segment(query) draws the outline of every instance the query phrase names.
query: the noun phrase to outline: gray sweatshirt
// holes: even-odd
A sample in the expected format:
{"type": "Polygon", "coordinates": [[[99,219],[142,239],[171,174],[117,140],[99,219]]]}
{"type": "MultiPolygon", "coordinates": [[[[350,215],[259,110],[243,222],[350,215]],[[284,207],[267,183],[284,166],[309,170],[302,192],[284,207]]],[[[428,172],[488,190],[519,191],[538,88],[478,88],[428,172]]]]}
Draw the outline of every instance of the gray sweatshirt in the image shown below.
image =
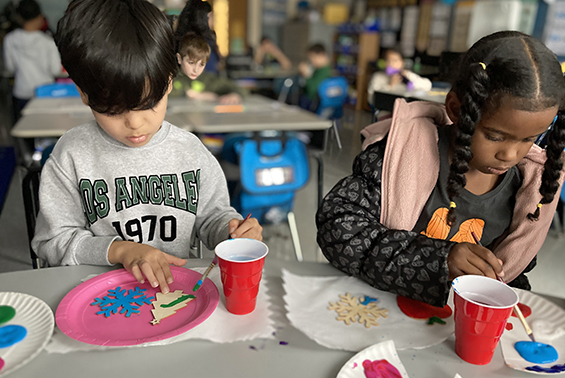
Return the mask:
{"type": "Polygon", "coordinates": [[[150,245],[172,255],[187,258],[193,229],[207,247],[212,249],[220,242],[228,238],[228,220],[242,217],[230,206],[225,177],[217,161],[194,135],[164,121],[161,128],[145,146],[134,148],[128,147],[109,136],[94,122],[73,128],[60,138],[42,171],[40,190],[40,209],[32,246],[38,255],[52,266],[85,264],[108,265],[108,248],[114,240],[129,240],[150,245]]]}

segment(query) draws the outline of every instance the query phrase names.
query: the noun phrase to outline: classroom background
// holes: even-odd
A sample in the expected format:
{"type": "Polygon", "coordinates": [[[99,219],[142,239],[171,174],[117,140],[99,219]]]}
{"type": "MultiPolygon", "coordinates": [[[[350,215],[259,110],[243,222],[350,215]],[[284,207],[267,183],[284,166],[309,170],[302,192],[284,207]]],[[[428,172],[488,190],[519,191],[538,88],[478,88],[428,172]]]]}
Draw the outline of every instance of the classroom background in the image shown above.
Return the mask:
{"type": "MultiPolygon", "coordinates": [[[[294,211],[302,252],[306,261],[326,262],[316,243],[315,213],[317,208],[318,180],[316,176],[317,158],[322,157],[324,165],[322,193],[326,193],[341,178],[349,174],[353,160],[361,149],[360,130],[391,109],[390,96],[441,101],[449,89],[448,80],[458,56],[483,36],[499,30],[519,30],[541,40],[565,63],[565,0],[546,1],[542,0],[349,0],[338,1],[256,0],[209,0],[213,7],[215,31],[220,52],[225,58],[225,70],[221,73],[250,92],[292,105],[298,105],[300,93],[299,64],[307,59],[307,47],[315,43],[321,43],[328,53],[333,76],[343,76],[347,81],[347,92],[342,105],[343,113],[337,128],[339,139],[330,132],[327,145],[318,155],[310,154],[310,175],[306,185],[295,193],[294,211]],[[389,48],[398,48],[404,57],[407,68],[433,82],[432,90],[427,93],[381,93],[371,107],[367,91],[368,82],[373,74],[383,69],[382,52],[389,48]],[[278,64],[259,64],[253,61],[253,54],[266,36],[291,60],[292,68],[283,70],[278,64]],[[292,78],[292,85],[285,87],[285,78],[292,78]]],[[[21,186],[26,167],[38,160],[33,151],[25,151],[18,139],[12,136],[11,95],[13,77],[2,70],[0,96],[0,272],[32,269],[21,186]]],[[[536,292],[565,297],[565,276],[562,271],[565,264],[563,226],[563,203],[561,203],[554,224],[538,257],[538,266],[528,275],[536,292]]],[[[264,240],[273,249],[268,258],[294,259],[292,235],[286,222],[265,225],[264,240]]],[[[68,4],[68,0],[39,0],[49,31],[53,32],[68,4]]],[[[0,39],[15,27],[12,16],[16,1],[0,0],[0,39]]],[[[153,0],[152,2],[173,18],[180,13],[186,2],[182,0],[153,0]]],[[[213,151],[217,152],[223,142],[213,135],[201,134],[203,139],[213,151]]],[[[45,139],[40,139],[32,148],[44,148],[45,139]]],[[[227,176],[235,168],[226,164],[227,176]]]]}

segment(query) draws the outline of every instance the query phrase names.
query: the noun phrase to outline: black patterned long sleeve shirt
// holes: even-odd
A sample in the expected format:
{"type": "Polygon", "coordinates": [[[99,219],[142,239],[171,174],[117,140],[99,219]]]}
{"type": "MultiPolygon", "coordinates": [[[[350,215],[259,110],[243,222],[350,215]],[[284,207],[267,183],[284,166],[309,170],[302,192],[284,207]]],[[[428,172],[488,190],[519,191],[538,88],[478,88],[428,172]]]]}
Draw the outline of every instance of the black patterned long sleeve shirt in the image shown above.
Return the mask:
{"type": "Polygon", "coordinates": [[[381,187],[383,160],[387,138],[370,146],[356,157],[353,166],[353,174],[339,181],[325,198],[316,215],[316,222],[318,230],[317,239],[323,253],[332,265],[350,275],[360,278],[379,290],[387,291],[438,306],[445,306],[451,286],[448,277],[447,256],[453,242],[429,238],[411,231],[389,229],[380,223],[381,201],[381,187]]]}

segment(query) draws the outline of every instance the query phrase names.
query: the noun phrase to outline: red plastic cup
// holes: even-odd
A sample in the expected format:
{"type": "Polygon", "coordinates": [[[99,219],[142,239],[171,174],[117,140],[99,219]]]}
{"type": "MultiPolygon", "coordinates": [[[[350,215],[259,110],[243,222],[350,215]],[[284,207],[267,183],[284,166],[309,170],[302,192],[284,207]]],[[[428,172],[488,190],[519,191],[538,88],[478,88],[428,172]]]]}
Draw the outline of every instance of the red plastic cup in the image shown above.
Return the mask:
{"type": "Polygon", "coordinates": [[[484,276],[464,275],[453,280],[455,312],[455,350],[458,356],[468,363],[479,365],[485,365],[491,362],[495,350],[506,325],[507,321],[519,299],[513,289],[501,282],[484,276]]]}
{"type": "Polygon", "coordinates": [[[221,272],[221,279],[226,302],[226,308],[230,313],[241,315],[250,313],[255,309],[257,296],[262,275],[265,257],[268,252],[268,246],[261,242],[253,239],[240,238],[242,239],[229,239],[217,245],[215,251],[219,261],[219,265],[221,272]]]}

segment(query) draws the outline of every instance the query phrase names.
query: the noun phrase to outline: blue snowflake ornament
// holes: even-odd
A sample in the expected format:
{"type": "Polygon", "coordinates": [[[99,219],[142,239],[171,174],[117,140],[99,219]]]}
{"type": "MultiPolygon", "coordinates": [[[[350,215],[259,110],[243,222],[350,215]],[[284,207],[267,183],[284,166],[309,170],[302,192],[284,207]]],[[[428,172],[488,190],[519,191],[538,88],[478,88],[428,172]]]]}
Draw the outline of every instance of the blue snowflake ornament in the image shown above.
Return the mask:
{"type": "Polygon", "coordinates": [[[90,305],[99,305],[101,310],[96,314],[98,315],[102,314],[108,317],[112,314],[117,314],[118,312],[128,317],[135,313],[140,313],[139,308],[145,304],[150,304],[154,297],[146,297],[145,293],[146,289],[141,289],[137,287],[128,291],[125,289],[122,290],[120,286],[116,288],[108,290],[108,295],[101,298],[95,298],[95,301],[90,305]]]}

